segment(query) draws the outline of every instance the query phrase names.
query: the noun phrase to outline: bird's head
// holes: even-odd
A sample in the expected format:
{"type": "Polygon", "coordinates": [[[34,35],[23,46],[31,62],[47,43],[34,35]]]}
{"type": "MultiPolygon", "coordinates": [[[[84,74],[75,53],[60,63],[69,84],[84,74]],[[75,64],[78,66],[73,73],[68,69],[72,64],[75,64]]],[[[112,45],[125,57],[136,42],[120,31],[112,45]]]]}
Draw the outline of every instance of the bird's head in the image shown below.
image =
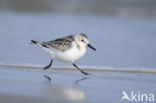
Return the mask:
{"type": "Polygon", "coordinates": [[[93,46],[89,44],[89,41],[87,35],[86,35],[82,33],[78,33],[80,34],[76,34],[74,39],[76,40],[74,41],[77,41],[81,47],[85,47],[86,49],[87,46],[95,51],[97,50],[93,47],[93,46]]]}

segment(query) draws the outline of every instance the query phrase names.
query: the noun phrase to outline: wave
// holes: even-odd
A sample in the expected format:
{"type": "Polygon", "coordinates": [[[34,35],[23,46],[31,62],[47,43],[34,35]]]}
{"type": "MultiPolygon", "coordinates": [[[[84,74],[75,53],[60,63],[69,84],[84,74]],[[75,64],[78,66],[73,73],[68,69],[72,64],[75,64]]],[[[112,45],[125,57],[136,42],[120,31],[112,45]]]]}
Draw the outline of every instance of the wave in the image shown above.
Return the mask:
{"type": "MultiPolygon", "coordinates": [[[[80,67],[84,70],[90,71],[94,71],[107,72],[121,72],[136,73],[152,73],[156,74],[156,69],[146,68],[118,68],[105,66],[101,67],[96,66],[95,68],[95,66],[93,67],[85,66],[80,67]]],[[[0,64],[0,68],[18,68],[33,69],[42,69],[43,67],[42,65],[38,65],[26,64],[0,64]]],[[[60,66],[54,66],[56,67],[51,67],[58,70],[75,70],[74,67],[66,67],[68,66],[64,67],[62,66],[58,67],[60,66]]]]}

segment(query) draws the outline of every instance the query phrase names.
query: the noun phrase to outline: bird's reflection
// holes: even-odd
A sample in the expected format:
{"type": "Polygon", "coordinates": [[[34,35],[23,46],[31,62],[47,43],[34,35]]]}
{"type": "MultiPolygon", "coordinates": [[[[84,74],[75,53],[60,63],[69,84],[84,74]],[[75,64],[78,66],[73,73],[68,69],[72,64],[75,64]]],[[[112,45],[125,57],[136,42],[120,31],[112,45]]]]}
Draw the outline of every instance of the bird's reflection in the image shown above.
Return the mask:
{"type": "Polygon", "coordinates": [[[43,75],[49,82],[51,82],[51,78],[47,75],[45,75],[47,74],[43,75]]]}
{"type": "Polygon", "coordinates": [[[87,77],[83,77],[83,78],[76,80],[75,80],[74,84],[77,86],[81,86],[82,87],[79,83],[86,80],[91,79],[87,77]]]}
{"type": "MultiPolygon", "coordinates": [[[[83,77],[77,80],[75,80],[74,84],[78,86],[82,86],[78,84],[81,82],[89,79],[91,78],[88,77],[83,77]]],[[[45,79],[46,78],[48,80],[48,84],[52,83],[51,82],[51,77],[45,74],[43,75],[45,79]]]]}
{"type": "MultiPolygon", "coordinates": [[[[44,93],[48,94],[50,96],[55,96],[62,99],[67,99],[73,101],[83,101],[85,97],[85,93],[77,88],[75,88],[75,87],[62,84],[61,85],[56,83],[52,83],[51,80],[51,79],[48,75],[44,75],[42,76],[48,80],[47,82],[46,80],[46,87],[44,87],[44,93]]],[[[80,80],[76,80],[75,83],[77,84],[81,81],[88,79],[89,78],[81,78],[80,80]]]]}

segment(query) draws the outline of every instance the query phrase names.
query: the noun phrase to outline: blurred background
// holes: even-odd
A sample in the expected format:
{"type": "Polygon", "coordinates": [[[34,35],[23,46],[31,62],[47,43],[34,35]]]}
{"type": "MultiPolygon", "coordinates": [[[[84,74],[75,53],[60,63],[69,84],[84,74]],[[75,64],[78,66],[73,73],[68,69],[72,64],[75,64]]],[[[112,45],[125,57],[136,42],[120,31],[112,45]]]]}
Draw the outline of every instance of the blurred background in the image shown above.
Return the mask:
{"type": "MultiPolygon", "coordinates": [[[[38,46],[29,44],[30,40],[36,40],[45,41],[52,40],[57,38],[77,33],[85,33],[89,38],[90,42],[97,50],[96,52],[89,50],[83,58],[76,62],[77,64],[82,66],[97,67],[103,67],[126,68],[156,68],[156,26],[156,0],[0,0],[0,64],[13,64],[46,65],[50,63],[50,59],[38,46]]],[[[71,66],[71,64],[66,63],[54,62],[53,66],[71,66]]]]}
{"type": "Polygon", "coordinates": [[[105,14],[115,16],[136,16],[140,16],[151,17],[156,16],[156,1],[154,0],[0,0],[0,6],[1,10],[7,10],[23,12],[31,12],[36,13],[34,12],[47,13],[77,13],[75,14],[79,13],[100,14],[105,14]]]}
{"type": "MultiPolygon", "coordinates": [[[[143,94],[156,94],[156,74],[155,76],[156,70],[156,0],[0,0],[0,76],[0,102],[7,103],[60,103],[74,103],[74,101],[77,103],[112,103],[116,102],[119,103],[123,102],[130,103],[133,101],[122,101],[123,91],[125,91],[130,97],[133,90],[136,95],[137,100],[143,94]],[[41,69],[33,69],[29,66],[45,66],[49,64],[51,58],[45,54],[45,53],[39,46],[30,44],[30,40],[47,41],[61,37],[74,34],[77,33],[85,33],[89,38],[90,44],[94,46],[97,50],[96,52],[88,48],[86,55],[75,63],[80,67],[94,67],[98,70],[90,71],[86,71],[93,75],[85,76],[78,71],[56,70],[58,69],[44,71],[41,69]],[[27,65],[26,70],[24,67],[13,69],[8,67],[12,67],[12,64],[18,67],[20,65],[27,65]],[[105,72],[99,69],[107,70],[112,67],[114,71],[117,70],[116,72],[105,72]],[[6,67],[2,65],[10,65],[6,67]],[[139,72],[134,71],[139,69],[139,72]],[[140,73],[144,71],[147,73],[140,73]],[[122,71],[128,71],[126,72],[120,72],[122,71]],[[48,77],[50,78],[48,82],[48,77]]],[[[74,67],[69,63],[64,63],[53,61],[53,67],[74,67]]],[[[149,102],[147,101],[139,101],[142,102],[149,102]]]]}

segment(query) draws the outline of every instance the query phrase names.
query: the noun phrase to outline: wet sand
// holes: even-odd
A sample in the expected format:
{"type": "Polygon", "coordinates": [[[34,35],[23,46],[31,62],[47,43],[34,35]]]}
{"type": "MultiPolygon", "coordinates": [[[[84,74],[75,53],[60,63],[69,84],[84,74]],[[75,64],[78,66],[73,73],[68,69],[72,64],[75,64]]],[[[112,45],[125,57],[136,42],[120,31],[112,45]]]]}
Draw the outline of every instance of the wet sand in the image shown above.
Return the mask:
{"type": "Polygon", "coordinates": [[[62,103],[60,102],[67,103],[73,102],[88,103],[121,103],[122,91],[126,91],[128,93],[132,91],[136,92],[147,93],[151,93],[156,94],[156,75],[154,72],[153,74],[149,73],[138,73],[130,72],[132,73],[124,72],[114,72],[98,71],[90,70],[92,71],[85,70],[88,72],[92,74],[93,75],[86,76],[75,70],[64,70],[50,69],[46,71],[45,71],[41,69],[21,68],[9,68],[1,67],[0,70],[0,102],[5,103],[44,103],[62,103]]]}

